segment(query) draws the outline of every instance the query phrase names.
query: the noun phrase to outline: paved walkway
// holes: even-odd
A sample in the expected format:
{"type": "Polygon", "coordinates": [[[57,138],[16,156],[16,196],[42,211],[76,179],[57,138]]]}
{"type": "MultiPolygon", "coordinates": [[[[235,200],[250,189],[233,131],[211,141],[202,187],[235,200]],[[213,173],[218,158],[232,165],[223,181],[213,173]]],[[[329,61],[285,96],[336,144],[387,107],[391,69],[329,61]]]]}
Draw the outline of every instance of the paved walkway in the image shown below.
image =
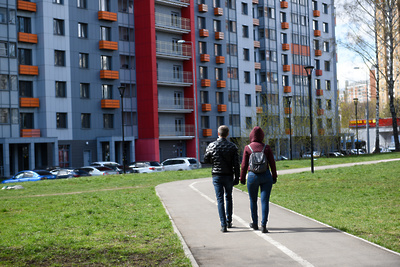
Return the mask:
{"type": "MultiPolygon", "coordinates": [[[[175,230],[180,237],[187,255],[191,260],[193,266],[392,266],[400,266],[400,254],[386,249],[354,236],[347,234],[329,226],[271,203],[268,227],[270,233],[266,234],[251,230],[248,226],[250,218],[248,194],[235,188],[234,193],[234,215],[233,222],[234,228],[228,229],[229,233],[221,233],[214,191],[211,178],[180,181],[160,185],[155,188],[172,220],[175,230]]],[[[362,163],[316,167],[316,171],[322,168],[334,168],[354,165],[376,163],[376,162],[362,163]]],[[[291,172],[310,171],[310,168],[279,171],[278,174],[286,174],[291,172]]]]}

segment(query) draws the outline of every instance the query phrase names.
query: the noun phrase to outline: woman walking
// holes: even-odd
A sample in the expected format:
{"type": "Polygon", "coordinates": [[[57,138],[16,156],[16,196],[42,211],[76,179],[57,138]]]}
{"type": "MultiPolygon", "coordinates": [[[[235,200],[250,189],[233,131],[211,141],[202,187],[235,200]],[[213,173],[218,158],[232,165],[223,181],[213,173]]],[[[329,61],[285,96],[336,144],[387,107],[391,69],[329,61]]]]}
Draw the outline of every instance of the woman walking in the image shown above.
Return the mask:
{"type": "Polygon", "coordinates": [[[249,226],[255,230],[258,230],[258,206],[257,208],[258,192],[260,188],[261,194],[262,215],[261,228],[262,233],[268,233],[266,226],[268,219],[270,194],[272,189],[272,185],[276,183],[277,177],[276,166],[272,151],[269,145],[263,143],[264,133],[262,129],[258,126],[253,128],[250,134],[250,144],[245,147],[242,160],[240,180],[242,184],[246,184],[246,174],[248,171],[247,185],[250,201],[250,206],[252,222],[249,226]],[[256,154],[251,157],[251,154],[256,153],[260,155],[256,152],[263,152],[265,156],[264,161],[266,166],[262,166],[263,163],[255,162],[256,154]]]}

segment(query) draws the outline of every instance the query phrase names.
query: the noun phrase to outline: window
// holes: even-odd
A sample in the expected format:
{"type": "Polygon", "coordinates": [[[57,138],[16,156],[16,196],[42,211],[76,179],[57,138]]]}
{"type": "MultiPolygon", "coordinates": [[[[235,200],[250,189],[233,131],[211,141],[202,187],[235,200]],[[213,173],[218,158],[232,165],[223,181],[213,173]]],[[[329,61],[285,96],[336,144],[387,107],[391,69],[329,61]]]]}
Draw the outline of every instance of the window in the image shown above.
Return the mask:
{"type": "Polygon", "coordinates": [[[245,94],[245,106],[251,106],[251,95],[249,94],[245,94]]]}
{"type": "Polygon", "coordinates": [[[198,28],[201,29],[206,29],[206,19],[203,17],[198,17],[198,28]]]}
{"type": "Polygon", "coordinates": [[[56,125],[58,129],[63,129],[67,128],[67,113],[56,113],[56,125]]]}
{"type": "Polygon", "coordinates": [[[271,19],[275,19],[275,9],[273,8],[268,8],[267,11],[266,16],[267,14],[267,17],[271,19]]]}
{"type": "Polygon", "coordinates": [[[227,0],[227,1],[226,3],[228,8],[232,9],[236,9],[236,0],[227,0]]]}
{"type": "Polygon", "coordinates": [[[229,91],[228,97],[228,101],[234,103],[239,103],[239,92],[237,91],[229,91]]]}
{"type": "Polygon", "coordinates": [[[78,37],[81,38],[88,38],[88,24],[84,23],[78,23],[78,37]]]}
{"type": "Polygon", "coordinates": [[[85,99],[89,99],[90,95],[89,92],[89,84],[87,83],[80,83],[80,98],[85,99]]]}
{"type": "Polygon", "coordinates": [[[119,27],[119,40],[122,41],[134,41],[134,36],[133,29],[130,29],[126,27],[119,27]]]}
{"type": "Polygon", "coordinates": [[[272,40],[276,40],[276,31],[273,29],[266,29],[266,38],[272,40]]]}
{"type": "Polygon", "coordinates": [[[244,83],[250,83],[250,72],[246,71],[244,73],[244,83]]]}
{"type": "Polygon", "coordinates": [[[114,115],[112,114],[103,114],[103,125],[104,129],[113,129],[113,123],[114,115]]]}
{"type": "Polygon", "coordinates": [[[34,129],[34,117],[33,113],[20,113],[20,128],[23,129],[34,129]]]}
{"type": "Polygon", "coordinates": [[[239,115],[229,115],[229,124],[233,126],[234,127],[239,127],[240,125],[240,119],[239,115]]]}
{"type": "Polygon", "coordinates": [[[313,10],[318,10],[318,5],[317,1],[313,0],[312,3],[313,10]]]}
{"type": "Polygon", "coordinates": [[[236,32],[236,21],[229,21],[228,26],[228,31],[230,32],[234,32],[232,33],[236,32]]]}
{"type": "Polygon", "coordinates": [[[110,11],[110,5],[109,0],[99,0],[99,10],[102,11],[110,11]]]}
{"type": "Polygon", "coordinates": [[[0,74],[0,90],[8,90],[8,75],[2,74],[0,74]]]}
{"type": "Polygon", "coordinates": [[[55,66],[65,66],[65,51],[55,50],[54,54],[55,62],[55,66]]]}
{"type": "Polygon", "coordinates": [[[333,128],[333,124],[332,119],[327,119],[327,123],[326,121],[327,125],[327,129],[332,129],[333,128]]]}
{"type": "Polygon", "coordinates": [[[251,129],[252,127],[252,117],[246,117],[246,129],[251,129]]]}
{"type": "Polygon", "coordinates": [[[286,54],[282,54],[282,65],[288,65],[288,55],[286,54]]]}
{"type": "Polygon", "coordinates": [[[329,91],[331,90],[331,81],[329,80],[325,80],[325,89],[329,91]]]}
{"type": "Polygon", "coordinates": [[[111,29],[112,28],[108,27],[101,26],[100,29],[100,39],[102,40],[111,41],[111,29]]]}
{"type": "Polygon", "coordinates": [[[325,61],[324,63],[324,67],[325,71],[330,71],[330,61],[325,61]]]}
{"type": "Polygon", "coordinates": [[[227,72],[228,78],[231,79],[238,79],[238,68],[230,67],[228,67],[227,72]]]}
{"type": "Polygon", "coordinates": [[[199,73],[200,79],[208,79],[208,71],[207,67],[203,66],[200,66],[199,69],[199,73]]]}
{"type": "Polygon", "coordinates": [[[21,32],[27,33],[31,33],[31,18],[27,17],[18,17],[18,31],[21,32]]]}
{"type": "Polygon", "coordinates": [[[308,21],[306,16],[301,15],[300,18],[300,24],[303,26],[307,26],[308,25],[308,21]]]}
{"type": "Polygon", "coordinates": [[[214,44],[214,55],[217,56],[221,56],[222,54],[222,45],[218,44],[214,44]]]}
{"type": "Polygon", "coordinates": [[[89,54],[83,53],[79,53],[79,68],[88,68],[88,62],[89,54]]]}
{"type": "Polygon", "coordinates": [[[324,22],[323,25],[323,32],[328,33],[329,33],[329,24],[324,22]]]}
{"type": "Polygon", "coordinates": [[[7,42],[0,42],[0,57],[4,57],[8,56],[7,42]]]}
{"type": "Polygon", "coordinates": [[[298,14],[294,13],[292,13],[292,23],[294,24],[298,24],[299,23],[299,19],[298,14]]]}
{"type": "Polygon", "coordinates": [[[0,123],[7,124],[5,123],[9,123],[9,109],[7,108],[0,108],[0,123]]]}
{"type": "Polygon", "coordinates": [[[102,99],[112,99],[112,89],[113,89],[112,85],[108,85],[104,84],[102,86],[102,99]]]}
{"type": "Polygon", "coordinates": [[[16,43],[12,42],[10,42],[9,44],[8,42],[9,48],[9,57],[14,58],[16,57],[16,43]]]}
{"type": "Polygon", "coordinates": [[[216,92],[216,104],[224,104],[224,99],[223,92],[216,92]]]}
{"type": "Polygon", "coordinates": [[[61,4],[62,5],[63,4],[63,0],[53,0],[53,3],[57,4],[61,4]]]}
{"type": "Polygon", "coordinates": [[[237,53],[237,45],[235,44],[227,44],[227,54],[232,55],[230,56],[235,56],[239,55],[237,53]]]}
{"type": "Polygon", "coordinates": [[[329,52],[329,42],[324,42],[323,44],[324,48],[324,52],[329,52]]]}
{"type": "Polygon", "coordinates": [[[319,40],[313,40],[314,50],[319,50],[319,40]]]}
{"type": "Polygon", "coordinates": [[[318,23],[318,21],[314,20],[313,21],[313,30],[319,30],[318,23]]]}
{"type": "Polygon", "coordinates": [[[321,89],[321,80],[319,79],[315,79],[315,89],[321,89]]]}
{"type": "Polygon", "coordinates": [[[66,96],[66,82],[56,81],[55,84],[55,93],[56,97],[65,98],[66,96]]]}
{"type": "Polygon", "coordinates": [[[287,34],[285,33],[281,33],[281,43],[284,44],[288,43],[287,38],[287,34]]]}
{"type": "Polygon", "coordinates": [[[82,113],[81,116],[81,125],[82,129],[90,129],[91,127],[91,114],[87,113],[82,113]]]}
{"type": "Polygon", "coordinates": [[[3,24],[7,24],[7,9],[5,8],[0,8],[0,23],[3,24]]]}
{"type": "Polygon", "coordinates": [[[292,37],[292,42],[296,44],[299,44],[300,43],[299,36],[298,34],[293,34],[292,37]]]}
{"type": "Polygon", "coordinates": [[[181,91],[177,91],[175,92],[174,93],[174,106],[178,106],[178,107],[182,106],[183,102],[183,96],[181,91]]]}
{"type": "Polygon", "coordinates": [[[249,61],[250,59],[250,50],[245,48],[243,50],[243,56],[245,61],[249,61]]]}
{"type": "Polygon", "coordinates": [[[282,86],[289,86],[289,76],[285,75],[283,75],[282,78],[282,86]]]}
{"type": "Polygon", "coordinates": [[[111,56],[101,56],[101,69],[104,70],[111,70],[111,56]]]}
{"type": "Polygon", "coordinates": [[[218,80],[223,80],[223,69],[221,68],[215,68],[215,79],[218,80]]]}
{"type": "Polygon", "coordinates": [[[244,15],[248,15],[248,4],[243,2],[241,3],[242,11],[243,16],[244,15]]]}
{"type": "Polygon", "coordinates": [[[19,96],[22,97],[33,97],[33,82],[31,81],[24,81],[20,80],[19,83],[19,96]]]}
{"type": "Polygon", "coordinates": [[[199,50],[199,54],[207,54],[207,46],[206,42],[198,42],[199,50]]]}
{"type": "Polygon", "coordinates": [[[323,4],[323,12],[324,14],[328,14],[328,4],[323,3],[322,6],[323,4]]]}
{"type": "Polygon", "coordinates": [[[210,128],[209,117],[210,116],[201,116],[201,128],[206,129],[210,128]]]}
{"type": "Polygon", "coordinates": [[[200,91],[200,100],[201,104],[209,103],[209,98],[208,91],[200,91]]]}
{"type": "Polygon", "coordinates": [[[327,110],[331,110],[332,108],[332,101],[329,99],[327,99],[326,102],[326,106],[327,110]]]}
{"type": "Polygon", "coordinates": [[[53,22],[53,34],[56,35],[64,35],[64,21],[59,19],[54,19],[53,22]]]}
{"type": "Polygon", "coordinates": [[[286,13],[284,12],[280,12],[280,21],[281,23],[286,22],[286,13]]]}
{"type": "Polygon", "coordinates": [[[87,0],[77,0],[77,7],[79,8],[86,9],[87,7],[87,0]]]}
{"type": "Polygon", "coordinates": [[[181,77],[181,66],[179,65],[174,65],[173,68],[173,77],[174,81],[180,81],[181,77]]]}
{"type": "Polygon", "coordinates": [[[223,116],[217,116],[216,119],[217,124],[216,126],[217,128],[222,125],[225,125],[225,117],[223,116]]]}
{"type": "Polygon", "coordinates": [[[214,32],[221,32],[221,21],[217,20],[214,20],[213,22],[213,26],[214,32]]]}
{"type": "Polygon", "coordinates": [[[221,7],[221,0],[213,0],[213,7],[221,7]]]}
{"type": "Polygon", "coordinates": [[[247,38],[249,37],[249,27],[245,25],[243,25],[242,28],[242,37],[247,38]]]}
{"type": "Polygon", "coordinates": [[[183,131],[183,119],[181,118],[176,118],[175,121],[175,132],[177,132],[178,133],[183,131]]]}

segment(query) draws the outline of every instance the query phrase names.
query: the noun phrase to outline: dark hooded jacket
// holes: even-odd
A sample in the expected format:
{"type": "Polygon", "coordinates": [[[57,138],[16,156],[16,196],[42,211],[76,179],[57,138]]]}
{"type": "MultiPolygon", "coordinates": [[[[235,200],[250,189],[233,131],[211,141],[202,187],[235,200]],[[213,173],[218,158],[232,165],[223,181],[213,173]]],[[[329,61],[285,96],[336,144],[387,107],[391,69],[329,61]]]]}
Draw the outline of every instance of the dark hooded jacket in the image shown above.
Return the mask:
{"type": "MultiPolygon", "coordinates": [[[[262,129],[258,126],[253,128],[250,134],[250,145],[254,152],[259,152],[263,150],[264,146],[263,140],[264,138],[264,133],[262,129]]],[[[251,152],[250,148],[247,145],[244,150],[241,166],[240,182],[245,183],[246,179],[246,174],[248,170],[249,166],[249,159],[251,152]]],[[[277,176],[276,166],[273,154],[271,149],[269,145],[266,145],[264,152],[266,156],[268,163],[268,167],[271,171],[272,176],[275,183],[277,176]]]]}

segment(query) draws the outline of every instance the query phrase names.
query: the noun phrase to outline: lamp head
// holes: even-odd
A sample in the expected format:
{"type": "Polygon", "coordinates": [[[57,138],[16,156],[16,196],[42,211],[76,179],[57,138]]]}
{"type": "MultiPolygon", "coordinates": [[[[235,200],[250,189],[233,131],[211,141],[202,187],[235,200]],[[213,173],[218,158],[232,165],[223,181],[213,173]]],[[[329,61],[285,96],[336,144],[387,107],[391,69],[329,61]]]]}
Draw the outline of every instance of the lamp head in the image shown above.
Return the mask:
{"type": "Polygon", "coordinates": [[[314,68],[314,66],[305,66],[304,69],[306,70],[307,76],[311,76],[312,72],[314,68]]]}
{"type": "Polygon", "coordinates": [[[177,43],[182,44],[187,42],[184,40],[178,40],[177,43]]]}
{"type": "Polygon", "coordinates": [[[353,98],[354,103],[357,105],[358,101],[358,98],[353,98]]]}
{"type": "Polygon", "coordinates": [[[125,86],[119,86],[118,89],[121,97],[123,97],[125,89],[125,86]]]}
{"type": "Polygon", "coordinates": [[[292,98],[292,96],[286,96],[287,103],[290,105],[292,98]]]}

